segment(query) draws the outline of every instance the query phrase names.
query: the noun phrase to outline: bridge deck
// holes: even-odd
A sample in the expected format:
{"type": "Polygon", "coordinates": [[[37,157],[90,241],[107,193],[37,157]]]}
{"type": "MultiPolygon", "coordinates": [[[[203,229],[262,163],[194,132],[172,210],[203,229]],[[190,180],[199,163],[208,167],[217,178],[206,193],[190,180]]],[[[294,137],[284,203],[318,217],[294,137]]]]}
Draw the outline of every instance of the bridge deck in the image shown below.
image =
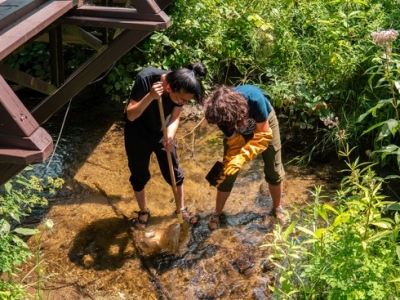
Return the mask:
{"type": "Polygon", "coordinates": [[[28,164],[44,162],[51,154],[54,145],[51,136],[40,126],[69,101],[115,62],[152,32],[166,28],[170,25],[170,20],[163,11],[173,0],[133,0],[126,6],[128,0],[114,0],[109,2],[120,4],[115,7],[101,6],[102,0],[0,0],[0,186],[25,168],[28,164]],[[51,68],[50,81],[35,77],[20,70],[14,69],[5,63],[8,57],[19,51],[33,41],[49,42],[51,68]],[[82,43],[98,52],[73,73],[64,79],[63,45],[67,43],[82,43]],[[24,105],[9,85],[9,82],[44,93],[46,97],[30,111],[24,105]],[[103,41],[86,30],[94,27],[116,31],[109,40],[103,41]]]}
{"type": "Polygon", "coordinates": [[[29,40],[34,37],[47,27],[74,7],[73,0],[62,0],[64,1],[52,0],[48,1],[40,5],[43,1],[33,0],[18,0],[15,2],[22,2],[18,7],[14,2],[11,6],[3,3],[10,2],[9,0],[0,0],[0,29],[0,59],[2,60],[29,40]],[[11,9],[1,10],[1,9],[9,7],[11,9]],[[29,7],[31,11],[27,11],[29,7]]]}

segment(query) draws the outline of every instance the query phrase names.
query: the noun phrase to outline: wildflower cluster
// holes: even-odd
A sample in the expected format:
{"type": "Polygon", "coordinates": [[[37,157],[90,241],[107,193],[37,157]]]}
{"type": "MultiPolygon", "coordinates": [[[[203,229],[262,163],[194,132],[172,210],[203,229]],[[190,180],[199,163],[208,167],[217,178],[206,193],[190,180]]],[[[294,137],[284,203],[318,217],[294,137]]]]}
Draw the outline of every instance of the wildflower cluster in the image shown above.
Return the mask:
{"type": "Polygon", "coordinates": [[[324,125],[328,127],[330,129],[337,126],[339,122],[338,117],[335,117],[334,120],[330,119],[332,118],[328,116],[324,121],[324,125]]]}
{"type": "Polygon", "coordinates": [[[371,35],[373,39],[375,44],[380,45],[385,45],[388,43],[392,42],[396,39],[399,34],[396,30],[390,29],[391,30],[379,31],[371,33],[371,35]]]}
{"type": "Polygon", "coordinates": [[[375,44],[383,46],[385,50],[386,54],[390,54],[392,50],[390,46],[391,43],[396,39],[399,34],[396,30],[391,29],[389,30],[373,32],[371,35],[373,39],[375,44]]]}

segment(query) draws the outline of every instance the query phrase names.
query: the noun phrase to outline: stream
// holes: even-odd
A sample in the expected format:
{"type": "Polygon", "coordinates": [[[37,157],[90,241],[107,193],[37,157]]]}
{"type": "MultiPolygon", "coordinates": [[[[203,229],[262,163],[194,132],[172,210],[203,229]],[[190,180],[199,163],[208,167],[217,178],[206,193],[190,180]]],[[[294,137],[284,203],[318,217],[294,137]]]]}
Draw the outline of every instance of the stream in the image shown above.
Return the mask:
{"type": "MultiPolygon", "coordinates": [[[[143,232],[130,229],[138,208],[131,189],[123,138],[123,105],[104,99],[89,100],[84,97],[77,97],[42,126],[52,135],[57,146],[54,155],[44,163],[36,165],[32,174],[39,176],[63,177],[66,185],[54,196],[49,198],[49,207],[36,209],[34,214],[26,220],[26,226],[38,227],[44,218],[54,220],[54,231],[44,233],[39,245],[44,273],[43,281],[44,299],[66,300],[79,299],[186,299],[272,299],[268,285],[274,284],[274,270],[266,259],[272,250],[262,246],[266,241],[266,235],[272,231],[277,221],[267,215],[272,206],[266,185],[263,181],[262,159],[258,158],[244,166],[225,208],[227,218],[220,229],[210,232],[207,225],[214,208],[216,191],[205,179],[206,174],[216,161],[222,159],[222,135],[216,127],[207,125],[199,111],[188,108],[182,117],[177,139],[180,163],[185,172],[185,201],[190,210],[200,215],[200,222],[192,228],[185,223],[179,225],[175,212],[174,198],[170,187],[163,180],[155,158],[152,157],[150,166],[152,177],[146,188],[146,196],[152,215],[148,228],[143,232]]],[[[314,201],[311,194],[315,185],[321,185],[326,192],[332,194],[338,186],[339,179],[337,162],[333,161],[303,168],[289,164],[285,166],[286,173],[284,205],[291,215],[292,220],[301,218],[302,207],[314,201]]],[[[286,147],[286,136],[282,134],[284,161],[289,161],[292,154],[286,147]]],[[[25,284],[38,280],[36,272],[32,272],[24,280],[25,284]]],[[[32,263],[22,266],[21,278],[34,267],[32,263]]],[[[37,249],[38,245],[34,237],[27,240],[31,249],[37,249]]]]}

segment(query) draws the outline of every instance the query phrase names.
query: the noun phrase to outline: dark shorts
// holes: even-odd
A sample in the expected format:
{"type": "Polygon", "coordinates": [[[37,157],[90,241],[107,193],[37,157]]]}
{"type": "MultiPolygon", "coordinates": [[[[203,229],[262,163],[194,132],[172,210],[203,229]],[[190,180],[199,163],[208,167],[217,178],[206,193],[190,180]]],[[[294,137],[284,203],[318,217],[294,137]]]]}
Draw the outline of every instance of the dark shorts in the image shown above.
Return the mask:
{"type": "MultiPolygon", "coordinates": [[[[279,127],[279,122],[274,111],[272,111],[269,115],[268,119],[269,125],[272,130],[273,136],[273,140],[269,144],[266,150],[261,153],[264,163],[264,173],[266,182],[272,185],[277,185],[281,183],[284,179],[285,173],[282,162],[281,155],[281,143],[279,127]]],[[[240,171],[235,174],[236,175],[227,176],[225,180],[217,187],[219,191],[227,192],[231,191],[238,175],[240,171]]],[[[252,135],[243,135],[246,142],[252,138],[252,135]]],[[[224,140],[224,156],[227,150],[226,137],[224,140]]]]}
{"type": "MultiPolygon", "coordinates": [[[[162,175],[168,184],[172,185],[168,161],[166,151],[162,149],[162,145],[159,141],[159,138],[145,138],[134,129],[129,126],[125,126],[124,134],[125,148],[128,160],[128,165],[131,175],[129,179],[134,191],[141,191],[145,186],[151,177],[149,170],[150,156],[155,153],[162,175]]],[[[184,178],[184,172],[179,166],[176,151],[174,150],[171,154],[176,184],[178,186],[182,185],[184,178]]]]}

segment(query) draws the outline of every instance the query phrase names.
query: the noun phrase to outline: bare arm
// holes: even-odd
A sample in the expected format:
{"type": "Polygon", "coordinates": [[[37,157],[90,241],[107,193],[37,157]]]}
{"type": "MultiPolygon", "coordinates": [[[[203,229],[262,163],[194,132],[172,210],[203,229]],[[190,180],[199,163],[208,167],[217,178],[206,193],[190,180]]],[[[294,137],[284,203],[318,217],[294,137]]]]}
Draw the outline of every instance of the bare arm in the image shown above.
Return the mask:
{"type": "Polygon", "coordinates": [[[269,123],[267,119],[266,121],[265,121],[261,123],[256,123],[256,127],[259,132],[268,132],[270,130],[269,125],[269,123]]]}
{"type": "Polygon", "coordinates": [[[170,116],[169,122],[167,125],[167,133],[168,139],[167,141],[163,141],[163,145],[164,147],[167,151],[172,151],[174,147],[174,138],[176,134],[179,125],[182,108],[182,107],[175,106],[170,116]]]}
{"type": "Polygon", "coordinates": [[[129,121],[133,121],[139,117],[140,117],[143,112],[153,100],[157,99],[161,96],[163,92],[163,88],[161,82],[157,82],[155,83],[154,83],[149,93],[144,96],[140,101],[135,101],[134,99],[130,99],[130,101],[128,105],[126,110],[127,118],[129,121]]]}

